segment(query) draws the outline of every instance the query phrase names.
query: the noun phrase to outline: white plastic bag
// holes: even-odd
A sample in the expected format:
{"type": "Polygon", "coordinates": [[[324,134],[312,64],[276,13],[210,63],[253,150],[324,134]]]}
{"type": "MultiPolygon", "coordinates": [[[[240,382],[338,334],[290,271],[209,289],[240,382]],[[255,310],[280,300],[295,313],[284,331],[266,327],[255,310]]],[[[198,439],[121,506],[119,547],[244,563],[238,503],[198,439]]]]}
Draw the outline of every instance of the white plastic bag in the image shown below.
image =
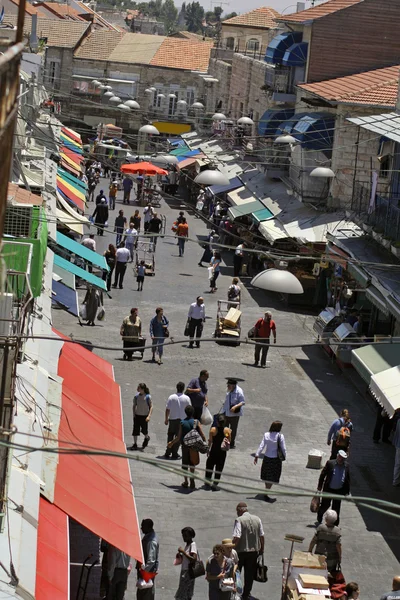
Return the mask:
{"type": "Polygon", "coordinates": [[[87,309],[86,304],[82,304],[81,306],[80,304],[79,315],[82,320],[86,320],[87,318],[87,309]]]}
{"type": "Polygon", "coordinates": [[[208,267],[208,278],[210,281],[213,277],[214,271],[213,267],[209,266],[211,267],[208,267]]]}
{"type": "Polygon", "coordinates": [[[203,408],[201,418],[200,420],[201,424],[207,426],[212,424],[213,420],[211,413],[208,408],[204,405],[203,408]]]}
{"type": "Polygon", "coordinates": [[[147,589],[153,587],[153,581],[151,578],[147,583],[144,579],[140,578],[137,581],[136,587],[139,589],[147,589]]]}

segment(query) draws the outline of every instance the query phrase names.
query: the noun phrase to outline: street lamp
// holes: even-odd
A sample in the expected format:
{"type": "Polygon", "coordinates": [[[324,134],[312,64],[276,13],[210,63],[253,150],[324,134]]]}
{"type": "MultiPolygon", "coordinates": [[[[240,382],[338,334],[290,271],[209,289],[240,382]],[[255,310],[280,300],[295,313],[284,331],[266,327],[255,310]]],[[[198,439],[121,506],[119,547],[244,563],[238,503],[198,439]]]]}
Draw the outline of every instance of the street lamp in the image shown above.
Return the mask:
{"type": "Polygon", "coordinates": [[[133,100],[128,100],[124,102],[124,105],[128,107],[130,109],[140,109],[140,107],[139,103],[133,100]]]}
{"type": "Polygon", "coordinates": [[[168,98],[175,98],[175,99],[177,98],[176,94],[172,93],[171,92],[168,96],[168,98]]]}
{"type": "Polygon", "coordinates": [[[130,112],[130,108],[126,104],[120,103],[122,104],[118,104],[117,108],[123,111],[130,112]]]}
{"type": "Polygon", "coordinates": [[[238,119],[237,124],[240,125],[247,125],[251,126],[254,125],[254,121],[251,118],[247,117],[242,117],[238,119]]]}
{"type": "Polygon", "coordinates": [[[200,102],[194,102],[191,106],[192,109],[199,110],[204,109],[204,105],[200,102]]]}
{"type": "Polygon", "coordinates": [[[277,137],[274,141],[275,143],[282,144],[294,144],[298,143],[298,140],[292,136],[288,134],[284,135],[281,135],[277,137]]]}
{"type": "Polygon", "coordinates": [[[115,104],[117,105],[122,103],[122,100],[118,96],[112,95],[112,97],[110,97],[109,101],[111,104],[115,104]]]}
{"type": "Polygon", "coordinates": [[[91,82],[93,87],[98,88],[101,84],[101,82],[97,80],[92,80],[92,82],[91,82]]]}
{"type": "Polygon", "coordinates": [[[224,174],[217,170],[213,169],[208,169],[203,171],[195,177],[194,182],[199,185],[209,186],[218,185],[224,186],[229,184],[229,180],[224,174]]]}
{"type": "Polygon", "coordinates": [[[310,177],[325,178],[334,178],[335,176],[335,172],[334,174],[333,170],[328,167],[324,167],[320,166],[313,169],[310,173],[310,177]]]}
{"type": "Polygon", "coordinates": [[[107,91],[103,94],[103,98],[107,100],[112,99],[110,98],[114,97],[114,93],[111,91],[107,91]]]}
{"type": "Polygon", "coordinates": [[[156,127],[152,125],[148,124],[143,126],[139,129],[139,133],[140,133],[148,135],[148,134],[153,135],[159,135],[160,133],[156,127]]]}
{"type": "Polygon", "coordinates": [[[154,94],[153,93],[153,89],[152,88],[149,88],[145,89],[144,93],[150,95],[154,94]]]}
{"type": "Polygon", "coordinates": [[[220,121],[225,120],[228,118],[222,113],[215,113],[212,117],[212,121],[220,121]]]}
{"type": "Polygon", "coordinates": [[[110,91],[112,90],[112,86],[108,85],[105,85],[104,88],[106,91],[110,91]]]}
{"type": "Polygon", "coordinates": [[[288,271],[271,268],[261,272],[254,277],[251,282],[252,286],[265,290],[289,294],[300,294],[304,293],[302,285],[295,275],[288,271]]]}

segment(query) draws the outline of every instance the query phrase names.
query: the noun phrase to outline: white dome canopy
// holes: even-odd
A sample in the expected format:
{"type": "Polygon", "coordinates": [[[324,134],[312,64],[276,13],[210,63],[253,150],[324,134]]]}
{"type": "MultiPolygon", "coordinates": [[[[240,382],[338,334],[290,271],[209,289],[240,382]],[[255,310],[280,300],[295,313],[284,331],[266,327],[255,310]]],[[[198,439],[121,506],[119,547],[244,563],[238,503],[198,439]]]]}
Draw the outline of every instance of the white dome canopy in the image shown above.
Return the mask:
{"type": "Polygon", "coordinates": [[[258,288],[270,291],[291,294],[300,294],[304,293],[302,285],[298,279],[289,271],[272,268],[264,271],[256,275],[251,281],[251,285],[258,288]]]}

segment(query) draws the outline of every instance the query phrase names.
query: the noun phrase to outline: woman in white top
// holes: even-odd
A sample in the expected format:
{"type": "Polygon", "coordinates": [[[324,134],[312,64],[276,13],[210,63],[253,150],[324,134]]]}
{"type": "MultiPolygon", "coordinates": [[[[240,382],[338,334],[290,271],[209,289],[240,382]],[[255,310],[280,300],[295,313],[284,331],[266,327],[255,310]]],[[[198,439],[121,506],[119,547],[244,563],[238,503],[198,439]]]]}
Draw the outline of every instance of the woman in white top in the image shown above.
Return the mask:
{"type": "Polygon", "coordinates": [[[193,596],[195,579],[189,576],[189,568],[190,564],[194,565],[197,558],[197,549],[196,544],[193,540],[195,536],[195,531],[190,527],[186,527],[181,530],[183,540],[185,543],[185,547],[178,547],[178,553],[182,558],[180,580],[178,589],[175,595],[175,600],[191,600],[193,596]]]}
{"type": "MultiPolygon", "coordinates": [[[[271,425],[269,429],[264,435],[255,456],[254,463],[256,465],[260,454],[264,453],[263,463],[261,469],[261,478],[265,483],[266,490],[271,489],[273,483],[279,483],[282,470],[282,461],[286,459],[286,446],[284,437],[281,433],[282,425],[282,421],[274,421],[271,425]]],[[[276,499],[271,498],[266,494],[264,500],[271,503],[276,501],[276,499]]]]}

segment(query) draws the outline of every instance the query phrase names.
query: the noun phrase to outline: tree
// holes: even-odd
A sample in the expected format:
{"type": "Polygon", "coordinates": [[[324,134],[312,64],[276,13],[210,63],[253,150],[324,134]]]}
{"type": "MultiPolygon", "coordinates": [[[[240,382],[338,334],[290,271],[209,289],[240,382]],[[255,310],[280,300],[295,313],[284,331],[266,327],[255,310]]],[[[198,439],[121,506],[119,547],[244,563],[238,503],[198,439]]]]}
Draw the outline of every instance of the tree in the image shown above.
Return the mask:
{"type": "Polygon", "coordinates": [[[223,11],[222,7],[218,6],[217,5],[214,9],[214,13],[216,21],[219,22],[221,19],[221,15],[223,11]]]}
{"type": "Polygon", "coordinates": [[[167,35],[173,30],[175,25],[177,21],[178,11],[174,4],[174,0],[165,0],[162,6],[161,13],[161,19],[164,23],[167,35]]]}
{"type": "Polygon", "coordinates": [[[181,7],[178,18],[178,23],[179,27],[182,27],[186,25],[186,4],[184,1],[181,6],[181,7]]]}
{"type": "Polygon", "coordinates": [[[237,16],[237,13],[236,12],[232,12],[228,14],[224,17],[223,21],[224,20],[225,21],[226,20],[237,16]]]}
{"type": "Polygon", "coordinates": [[[186,23],[188,31],[195,33],[201,32],[203,28],[204,10],[197,0],[186,5],[186,23]]]}

